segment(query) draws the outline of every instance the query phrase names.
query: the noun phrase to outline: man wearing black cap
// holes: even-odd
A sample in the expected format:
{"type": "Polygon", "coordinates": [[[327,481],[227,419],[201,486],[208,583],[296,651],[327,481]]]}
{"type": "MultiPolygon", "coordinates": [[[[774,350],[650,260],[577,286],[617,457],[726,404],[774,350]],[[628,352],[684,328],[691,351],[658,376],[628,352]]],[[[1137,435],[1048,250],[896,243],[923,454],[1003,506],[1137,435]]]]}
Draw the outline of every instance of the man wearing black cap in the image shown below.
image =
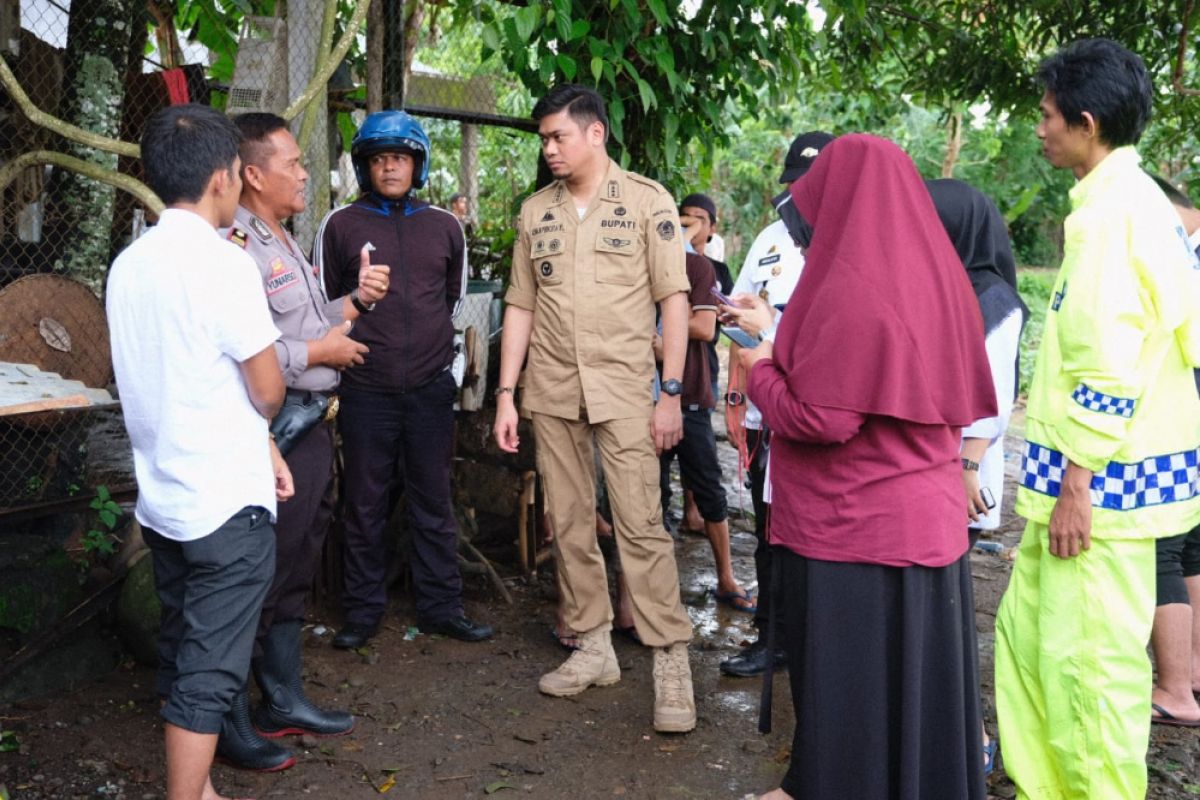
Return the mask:
{"type": "MultiPolygon", "coordinates": [[[[751,479],[751,493],[755,516],[755,534],[758,541],[755,553],[758,599],[755,622],[760,637],[736,656],[722,662],[719,669],[728,676],[747,677],[762,674],[770,659],[765,634],[770,612],[770,550],[765,537],[766,505],[764,495],[769,435],[760,413],[744,395],[745,375],[739,371],[736,345],[731,345],[730,370],[726,400],[727,431],[731,443],[738,447],[751,479]]],[[[738,294],[754,294],[764,299],[778,320],[777,310],[786,304],[798,281],[804,264],[803,250],[794,239],[782,219],[778,219],[760,232],[749,250],[732,293],[735,300],[738,294]]],[[[788,185],[806,173],[822,148],[835,138],[826,132],[812,131],[797,136],[789,148],[779,182],[788,185]]],[[[785,657],[781,643],[776,642],[774,662],[777,669],[785,666],[785,657]]],[[[786,190],[772,201],[776,207],[790,196],[786,190]]],[[[754,330],[753,334],[770,335],[771,331],[754,330]]]]}
{"type": "MultiPolygon", "coordinates": [[[[717,286],[726,296],[732,292],[734,282],[727,264],[714,258],[706,250],[707,245],[712,241],[716,230],[718,215],[715,203],[710,196],[700,193],[693,193],[684,198],[680,205],[680,215],[689,217],[691,224],[687,229],[688,243],[693,251],[709,260],[714,270],[717,286]]],[[[679,528],[697,532],[704,532],[704,521],[697,507],[692,489],[684,481],[685,497],[683,520],[679,528]]],[[[718,384],[720,367],[716,347],[720,334],[718,330],[704,348],[708,362],[711,385],[714,398],[719,396],[718,384]]],[[[668,512],[664,507],[664,521],[668,512]]]]}

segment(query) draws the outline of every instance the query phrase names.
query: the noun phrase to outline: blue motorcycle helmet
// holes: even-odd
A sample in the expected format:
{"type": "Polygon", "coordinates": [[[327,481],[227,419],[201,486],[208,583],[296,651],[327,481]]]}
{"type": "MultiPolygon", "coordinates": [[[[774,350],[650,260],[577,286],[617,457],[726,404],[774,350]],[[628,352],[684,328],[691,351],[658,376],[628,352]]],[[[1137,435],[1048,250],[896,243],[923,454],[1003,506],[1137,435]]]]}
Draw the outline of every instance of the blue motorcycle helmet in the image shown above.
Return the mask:
{"type": "Polygon", "coordinates": [[[352,140],[351,157],[360,189],[364,193],[372,191],[368,161],[370,156],[377,153],[402,151],[410,153],[415,160],[412,187],[417,190],[424,186],[428,178],[431,143],[427,135],[418,122],[407,112],[390,110],[372,113],[365,120],[352,140]]]}

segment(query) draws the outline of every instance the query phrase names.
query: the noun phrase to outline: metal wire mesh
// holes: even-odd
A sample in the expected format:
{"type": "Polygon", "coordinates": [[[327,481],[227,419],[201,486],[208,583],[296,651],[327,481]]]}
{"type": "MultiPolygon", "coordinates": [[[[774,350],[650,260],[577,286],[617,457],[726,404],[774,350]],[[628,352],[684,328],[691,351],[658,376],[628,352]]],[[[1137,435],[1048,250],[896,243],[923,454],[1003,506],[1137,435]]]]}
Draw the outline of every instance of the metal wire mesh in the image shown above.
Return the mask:
{"type": "MultiPolygon", "coordinates": [[[[0,395],[0,515],[85,494],[96,482],[132,482],[128,451],[115,411],[90,389],[112,390],[106,326],[100,301],[111,260],[156,219],[145,198],[56,163],[44,153],[82,158],[94,172],[142,179],[139,160],[79,144],[30,119],[12,91],[0,90],[0,376],[8,369],[9,393],[0,395]],[[31,293],[21,280],[30,276],[71,278],[95,305],[81,299],[65,308],[62,287],[31,293]],[[92,405],[63,408],[63,396],[85,396],[92,405]],[[103,466],[95,447],[96,429],[103,430],[103,466]],[[70,359],[50,343],[69,338],[70,359]],[[17,341],[36,343],[18,352],[17,341]]],[[[139,0],[0,0],[0,51],[20,90],[39,111],[119,141],[138,142],[147,119],[159,108],[182,101],[212,104],[231,113],[254,110],[280,113],[306,88],[324,53],[345,29],[351,4],[322,0],[170,3],[139,0]],[[216,19],[197,10],[207,4],[225,9],[216,19]],[[84,69],[81,52],[92,58],[84,69]]],[[[489,339],[499,326],[499,310],[491,295],[506,275],[512,224],[521,195],[534,183],[537,146],[527,117],[534,101],[500,64],[481,60],[481,26],[476,19],[454,19],[441,4],[409,2],[404,20],[405,108],[418,117],[433,140],[430,179],[421,196],[446,208],[455,194],[464,194],[473,292],[486,294],[468,302],[456,326],[477,339],[467,370],[463,409],[478,408],[484,401],[489,339]]],[[[291,122],[303,146],[310,175],[308,209],[290,222],[298,239],[307,248],[325,211],[352,198],[358,190],[348,152],[349,140],[365,115],[368,72],[382,54],[367,51],[372,31],[364,30],[326,86],[329,104],[317,102],[291,122]]]]}

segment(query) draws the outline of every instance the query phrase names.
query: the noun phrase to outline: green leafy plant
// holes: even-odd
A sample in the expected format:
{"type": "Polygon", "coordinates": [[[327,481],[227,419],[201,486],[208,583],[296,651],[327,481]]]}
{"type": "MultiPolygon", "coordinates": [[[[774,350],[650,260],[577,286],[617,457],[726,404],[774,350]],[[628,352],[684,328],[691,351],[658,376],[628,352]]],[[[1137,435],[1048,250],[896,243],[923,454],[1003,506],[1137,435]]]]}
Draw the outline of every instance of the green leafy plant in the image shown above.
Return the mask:
{"type": "Polygon", "coordinates": [[[85,554],[99,554],[103,556],[112,555],[115,551],[115,544],[119,540],[115,532],[124,512],[112,498],[107,487],[102,485],[97,487],[96,496],[88,506],[95,513],[98,526],[88,530],[81,543],[85,554]]]}
{"type": "Polygon", "coordinates": [[[19,750],[20,746],[20,742],[15,732],[14,731],[0,731],[0,753],[14,752],[19,750]]]}

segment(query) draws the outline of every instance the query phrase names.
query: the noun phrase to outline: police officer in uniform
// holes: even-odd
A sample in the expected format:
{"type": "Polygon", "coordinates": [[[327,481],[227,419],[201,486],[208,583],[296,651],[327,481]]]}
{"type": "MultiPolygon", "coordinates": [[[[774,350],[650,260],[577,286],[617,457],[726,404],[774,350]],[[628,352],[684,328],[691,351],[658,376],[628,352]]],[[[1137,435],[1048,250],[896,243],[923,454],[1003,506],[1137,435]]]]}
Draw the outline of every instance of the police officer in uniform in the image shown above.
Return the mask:
{"type": "Polygon", "coordinates": [[[300,670],[301,633],[307,599],[330,519],[334,452],[332,425],[340,371],[361,364],[368,348],[346,336],[352,320],[387,291],[389,267],[364,263],[356,295],[328,302],[310,263],[282,222],[305,207],[304,189],[308,176],[302,164],[302,155],[284,119],[272,114],[251,113],[234,120],[244,137],[240,149],[243,189],[233,226],[222,233],[247,251],[259,268],[273,320],[281,335],[274,345],[288,393],[276,424],[288,416],[288,404],[327,400],[326,417],[295,439],[285,457],[295,479],[296,496],[279,507],[276,527],[277,559],[275,574],[261,613],[251,669],[262,691],[262,702],[250,716],[248,692],[243,690],[235,699],[218,741],[217,755],[234,766],[261,771],[283,770],[295,763],[290,751],[269,740],[290,734],[343,735],[354,729],[354,718],[346,711],[322,711],[305,696],[300,670]]]}
{"type": "Polygon", "coordinates": [[[502,450],[516,453],[518,414],[513,395],[522,365],[528,352],[524,404],[532,414],[539,470],[545,482],[564,622],[579,634],[579,648],[559,668],[541,677],[538,689],[553,696],[568,696],[619,681],[620,671],[611,642],[612,613],[604,562],[595,534],[594,446],[598,446],[608,486],[623,573],[630,591],[636,628],[644,643],[654,648],[655,730],[686,733],[695,727],[696,717],[687,647],[693,629],[681,603],[672,539],[662,526],[657,452],[672,448],[681,437],[680,391],[687,337],[687,280],[678,214],[672,198],[659,184],[621,169],[605,152],[608,126],[604,100],[591,89],[569,84],[556,87],[534,107],[544,157],[557,180],[525,201],[520,214],[504,326],[494,435],[502,450]],[[653,403],[655,304],[659,303],[663,322],[663,395],[653,403]]]}
{"type": "MultiPolygon", "coordinates": [[[[766,507],[764,489],[770,434],[759,411],[744,395],[745,378],[737,357],[738,345],[731,344],[726,418],[729,441],[742,451],[748,466],[757,540],[755,563],[759,590],[754,622],[760,635],[740,653],[720,663],[721,673],[736,677],[750,677],[763,673],[772,655],[768,653],[766,630],[770,615],[771,593],[771,555],[766,536],[766,507]]],[[[758,234],[746,256],[731,295],[754,294],[765,300],[772,312],[787,303],[799,279],[804,263],[803,249],[797,244],[782,219],[777,219],[758,234]]],[[[789,148],[779,183],[789,185],[805,174],[823,147],[833,140],[833,136],[820,130],[797,135],[789,148]]],[[[780,643],[773,654],[776,668],[785,667],[784,649],[780,643]]],[[[785,199],[790,206],[790,196],[786,190],[775,199],[777,209],[785,199]]]]}

